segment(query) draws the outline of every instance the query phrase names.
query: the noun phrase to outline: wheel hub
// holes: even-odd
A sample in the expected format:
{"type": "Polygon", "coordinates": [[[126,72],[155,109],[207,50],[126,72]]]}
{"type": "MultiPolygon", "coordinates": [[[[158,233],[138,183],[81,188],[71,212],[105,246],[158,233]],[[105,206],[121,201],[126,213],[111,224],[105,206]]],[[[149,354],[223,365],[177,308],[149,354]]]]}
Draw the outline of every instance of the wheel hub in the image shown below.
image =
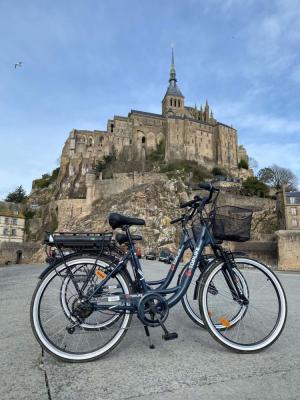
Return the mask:
{"type": "Polygon", "coordinates": [[[90,304],[87,300],[77,298],[79,299],[74,300],[73,304],[72,305],[72,315],[76,317],[81,319],[85,319],[89,317],[92,314],[93,310],[92,304],[90,304]]]}

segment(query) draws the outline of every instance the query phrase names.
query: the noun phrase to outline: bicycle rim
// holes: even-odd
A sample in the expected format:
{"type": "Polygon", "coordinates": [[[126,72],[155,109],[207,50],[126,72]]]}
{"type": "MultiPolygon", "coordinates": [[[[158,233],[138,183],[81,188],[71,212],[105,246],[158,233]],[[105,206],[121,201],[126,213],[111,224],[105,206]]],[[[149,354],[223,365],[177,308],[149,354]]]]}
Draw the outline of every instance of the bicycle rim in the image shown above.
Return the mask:
{"type": "MultiPolygon", "coordinates": [[[[40,343],[48,352],[61,359],[72,362],[89,361],[101,357],[113,349],[121,340],[129,327],[132,315],[128,312],[118,315],[118,321],[106,329],[98,329],[88,330],[79,325],[71,335],[66,328],[73,325],[72,319],[67,316],[61,304],[61,295],[62,277],[67,271],[65,265],[61,264],[54,270],[48,273],[38,286],[33,296],[31,308],[31,320],[34,333],[40,343]]],[[[121,273],[116,276],[123,294],[130,294],[130,288],[125,276],[121,273]]],[[[95,259],[90,259],[80,259],[80,263],[95,263],[95,259]]],[[[72,260],[68,262],[68,266],[73,267],[79,260],[72,260]]],[[[111,305],[117,304],[117,302],[112,302],[111,305]]]]}
{"type": "Polygon", "coordinates": [[[244,311],[242,316],[234,325],[230,323],[232,316],[242,306],[233,297],[224,278],[222,270],[224,266],[223,262],[213,265],[208,271],[202,282],[200,293],[201,307],[201,314],[210,333],[218,342],[235,351],[242,352],[254,352],[262,350],[272,344],[280,335],[282,331],[286,320],[287,308],[285,294],[278,279],[268,267],[257,261],[246,258],[239,258],[235,260],[238,265],[239,272],[243,275],[247,283],[248,293],[247,297],[249,302],[244,311]],[[209,292],[209,284],[213,281],[218,290],[218,294],[213,296],[209,292]],[[219,324],[223,325],[222,331],[216,327],[219,324]]]}

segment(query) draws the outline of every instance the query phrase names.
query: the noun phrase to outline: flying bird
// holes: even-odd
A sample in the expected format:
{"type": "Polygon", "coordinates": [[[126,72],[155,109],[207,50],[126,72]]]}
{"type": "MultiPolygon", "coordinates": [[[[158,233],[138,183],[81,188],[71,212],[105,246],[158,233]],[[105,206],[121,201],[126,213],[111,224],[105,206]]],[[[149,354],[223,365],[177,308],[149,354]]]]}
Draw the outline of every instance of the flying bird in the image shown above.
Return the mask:
{"type": "Polygon", "coordinates": [[[20,61],[16,63],[15,64],[15,68],[20,67],[21,67],[23,63],[24,62],[20,61]]]}

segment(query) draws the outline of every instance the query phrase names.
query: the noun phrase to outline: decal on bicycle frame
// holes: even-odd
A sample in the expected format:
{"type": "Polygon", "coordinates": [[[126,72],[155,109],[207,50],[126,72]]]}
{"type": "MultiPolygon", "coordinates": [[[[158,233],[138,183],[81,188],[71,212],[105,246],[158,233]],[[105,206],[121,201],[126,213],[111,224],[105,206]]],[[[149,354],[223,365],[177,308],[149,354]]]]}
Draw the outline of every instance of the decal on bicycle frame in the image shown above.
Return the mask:
{"type": "Polygon", "coordinates": [[[184,247],[184,245],[182,245],[178,250],[175,258],[173,262],[170,267],[171,272],[172,271],[175,270],[177,262],[178,262],[179,258],[180,257],[184,247]]]}

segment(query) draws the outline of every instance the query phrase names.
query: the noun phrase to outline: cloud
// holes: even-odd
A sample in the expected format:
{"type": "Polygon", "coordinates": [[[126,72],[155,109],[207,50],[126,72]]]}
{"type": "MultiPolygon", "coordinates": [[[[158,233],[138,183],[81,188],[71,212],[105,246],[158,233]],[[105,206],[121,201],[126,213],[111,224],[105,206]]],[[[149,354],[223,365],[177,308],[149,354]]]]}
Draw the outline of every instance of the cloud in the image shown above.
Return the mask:
{"type": "Polygon", "coordinates": [[[287,168],[291,169],[293,173],[297,175],[299,181],[300,173],[300,159],[298,155],[300,152],[300,142],[280,143],[257,143],[253,142],[247,144],[247,150],[249,154],[259,162],[259,168],[270,166],[274,164],[287,168]]]}

